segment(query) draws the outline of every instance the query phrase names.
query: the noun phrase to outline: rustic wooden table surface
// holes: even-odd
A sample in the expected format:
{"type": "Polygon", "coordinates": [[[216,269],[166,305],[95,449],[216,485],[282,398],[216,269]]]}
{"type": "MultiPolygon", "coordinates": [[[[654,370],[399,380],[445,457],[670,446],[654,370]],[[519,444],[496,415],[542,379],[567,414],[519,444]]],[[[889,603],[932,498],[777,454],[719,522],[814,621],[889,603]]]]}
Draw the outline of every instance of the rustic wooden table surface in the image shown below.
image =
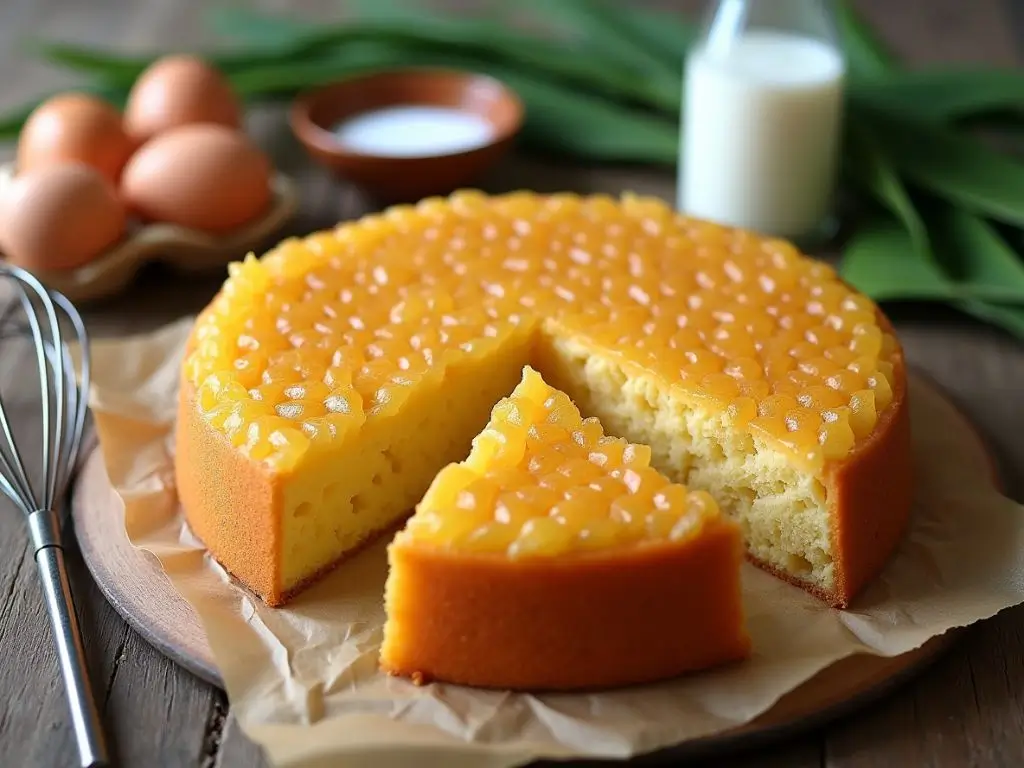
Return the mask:
{"type": "MultiPolygon", "coordinates": [[[[708,763],[743,768],[762,766],[853,768],[876,766],[1023,766],[1024,754],[1024,610],[1011,610],[972,629],[961,643],[917,679],[865,710],[792,740],[708,763]]],[[[238,768],[265,765],[259,750],[241,734],[223,694],[169,662],[137,636],[102,598],[73,548],[70,563],[95,689],[118,765],[238,768]]],[[[73,766],[76,760],[63,691],[22,519],[3,501],[0,512],[0,767],[73,766]]],[[[951,313],[925,308],[890,307],[912,364],[933,375],[961,404],[995,448],[1009,492],[1020,500],[1024,491],[1024,346],[1005,335],[951,313]]],[[[28,58],[23,41],[34,36],[67,39],[125,49],[184,49],[204,43],[202,0],[1,0],[0,5],[0,111],[42,92],[73,85],[73,80],[28,58]]],[[[888,41],[912,63],[971,62],[1015,66],[1024,38],[1024,4],[1013,0],[866,0],[860,4],[888,41]]],[[[115,334],[155,326],[200,308],[218,287],[218,279],[178,280],[152,271],[123,298],[86,312],[94,334],[115,334]]],[[[363,198],[311,168],[293,142],[279,113],[268,110],[251,116],[251,129],[282,168],[300,178],[305,205],[294,231],[307,231],[365,211],[363,198]]],[[[672,197],[673,181],[670,174],[633,170],[544,165],[517,157],[491,176],[486,187],[619,191],[625,188],[672,197]]],[[[341,4],[337,0],[264,0],[258,4],[327,19],[341,4]]],[[[17,400],[29,395],[17,381],[18,360],[7,351],[0,362],[0,385],[17,400]]],[[[18,409],[21,431],[29,431],[35,422],[30,410],[18,409]]],[[[659,4],[691,10],[695,3],[666,1],[659,4]]]]}

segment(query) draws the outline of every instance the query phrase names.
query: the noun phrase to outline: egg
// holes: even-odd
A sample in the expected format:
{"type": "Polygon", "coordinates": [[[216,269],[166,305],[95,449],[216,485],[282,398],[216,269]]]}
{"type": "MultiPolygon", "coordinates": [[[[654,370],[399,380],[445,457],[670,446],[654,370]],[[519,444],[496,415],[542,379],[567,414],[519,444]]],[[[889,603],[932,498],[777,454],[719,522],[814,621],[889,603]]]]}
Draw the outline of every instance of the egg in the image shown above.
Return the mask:
{"type": "Polygon", "coordinates": [[[125,234],[126,214],[113,186],[98,170],[81,163],[74,162],[47,166],[17,175],[0,197],[0,249],[10,262],[34,272],[67,270],[86,264],[117,243],[125,234]]]}
{"type": "Polygon", "coordinates": [[[112,106],[99,98],[79,93],[67,93],[52,97],[35,109],[27,119],[19,135],[16,163],[19,171],[28,172],[54,164],[77,161],[93,167],[111,182],[116,183],[123,168],[134,147],[134,143],[125,132],[120,113],[112,106]]]}
{"type": "Polygon", "coordinates": [[[238,99],[225,77],[217,70],[199,58],[188,55],[174,55],[159,59],[140,74],[130,91],[125,109],[124,122],[127,134],[140,143],[172,128],[189,124],[212,123],[234,128],[241,127],[242,110],[238,99]]]}
{"type": "Polygon", "coordinates": [[[122,176],[121,195],[131,210],[145,220],[168,222],[215,234],[230,231],[261,215],[268,207],[271,195],[270,185],[271,167],[267,158],[243,133],[223,126],[207,124],[182,126],[160,134],[140,148],[129,161],[122,176]]]}

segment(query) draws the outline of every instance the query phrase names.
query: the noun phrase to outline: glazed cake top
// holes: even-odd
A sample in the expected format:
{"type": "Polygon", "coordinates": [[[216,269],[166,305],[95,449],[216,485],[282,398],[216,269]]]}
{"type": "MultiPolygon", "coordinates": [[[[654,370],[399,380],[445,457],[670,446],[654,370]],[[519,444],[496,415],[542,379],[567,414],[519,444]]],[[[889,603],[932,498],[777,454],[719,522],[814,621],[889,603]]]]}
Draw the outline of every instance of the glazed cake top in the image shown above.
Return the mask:
{"type": "Polygon", "coordinates": [[[263,257],[232,265],[222,291],[198,321],[184,371],[204,418],[242,451],[278,471],[288,471],[308,451],[357,433],[363,424],[395,412],[422,381],[439,381],[449,363],[470,356],[485,356],[514,333],[535,332],[569,336],[618,359],[624,368],[655,376],[669,388],[725,416],[733,426],[788,452],[812,470],[845,457],[870,434],[892,398],[893,367],[900,350],[873,302],[842,283],[830,267],[803,256],[789,243],[688,218],[655,199],[519,193],[491,197],[475,191],[398,207],[300,239],[286,240],[263,257]]]}

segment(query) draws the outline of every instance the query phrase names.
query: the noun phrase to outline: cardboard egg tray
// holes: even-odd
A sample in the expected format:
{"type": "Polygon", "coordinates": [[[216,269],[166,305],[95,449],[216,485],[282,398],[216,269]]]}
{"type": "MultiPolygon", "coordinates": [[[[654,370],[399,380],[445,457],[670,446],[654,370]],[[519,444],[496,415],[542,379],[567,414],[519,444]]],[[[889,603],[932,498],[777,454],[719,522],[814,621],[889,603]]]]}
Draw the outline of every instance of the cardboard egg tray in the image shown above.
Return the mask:
{"type": "MultiPolygon", "coordinates": [[[[271,180],[272,192],[271,203],[264,216],[230,233],[214,235],[167,223],[130,224],[125,237],[114,247],[87,264],[71,270],[33,272],[47,287],[62,292],[71,302],[82,303],[103,299],[119,293],[132,281],[139,270],[148,263],[160,262],[181,273],[198,273],[223,270],[226,264],[244,257],[246,253],[265,244],[296,212],[300,198],[295,184],[289,177],[276,172],[271,180]]],[[[15,166],[10,163],[0,165],[0,193],[15,177],[15,166]]]]}

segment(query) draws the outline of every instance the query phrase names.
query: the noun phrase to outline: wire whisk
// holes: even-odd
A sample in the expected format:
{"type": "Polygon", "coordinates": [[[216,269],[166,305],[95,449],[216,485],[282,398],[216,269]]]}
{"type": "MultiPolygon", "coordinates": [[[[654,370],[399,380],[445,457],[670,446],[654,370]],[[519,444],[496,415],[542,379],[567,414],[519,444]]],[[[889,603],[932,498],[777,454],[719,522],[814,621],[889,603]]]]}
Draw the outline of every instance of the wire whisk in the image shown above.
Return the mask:
{"type": "Polygon", "coordinates": [[[101,725],[89,682],[80,633],[64,559],[59,511],[66,503],[69,483],[75,471],[85,425],[90,377],[88,336],[80,314],[62,294],[48,290],[33,275],[12,265],[0,264],[0,282],[12,285],[15,295],[0,314],[0,359],[12,359],[1,351],[15,339],[28,339],[35,352],[34,372],[25,371],[25,376],[38,376],[42,432],[41,472],[31,478],[31,466],[18,447],[9,417],[0,394],[0,490],[26,515],[31,542],[44,593],[71,712],[72,723],[83,768],[105,766],[108,760],[101,725]],[[76,344],[80,359],[80,371],[77,377],[70,343],[76,344]]]}

